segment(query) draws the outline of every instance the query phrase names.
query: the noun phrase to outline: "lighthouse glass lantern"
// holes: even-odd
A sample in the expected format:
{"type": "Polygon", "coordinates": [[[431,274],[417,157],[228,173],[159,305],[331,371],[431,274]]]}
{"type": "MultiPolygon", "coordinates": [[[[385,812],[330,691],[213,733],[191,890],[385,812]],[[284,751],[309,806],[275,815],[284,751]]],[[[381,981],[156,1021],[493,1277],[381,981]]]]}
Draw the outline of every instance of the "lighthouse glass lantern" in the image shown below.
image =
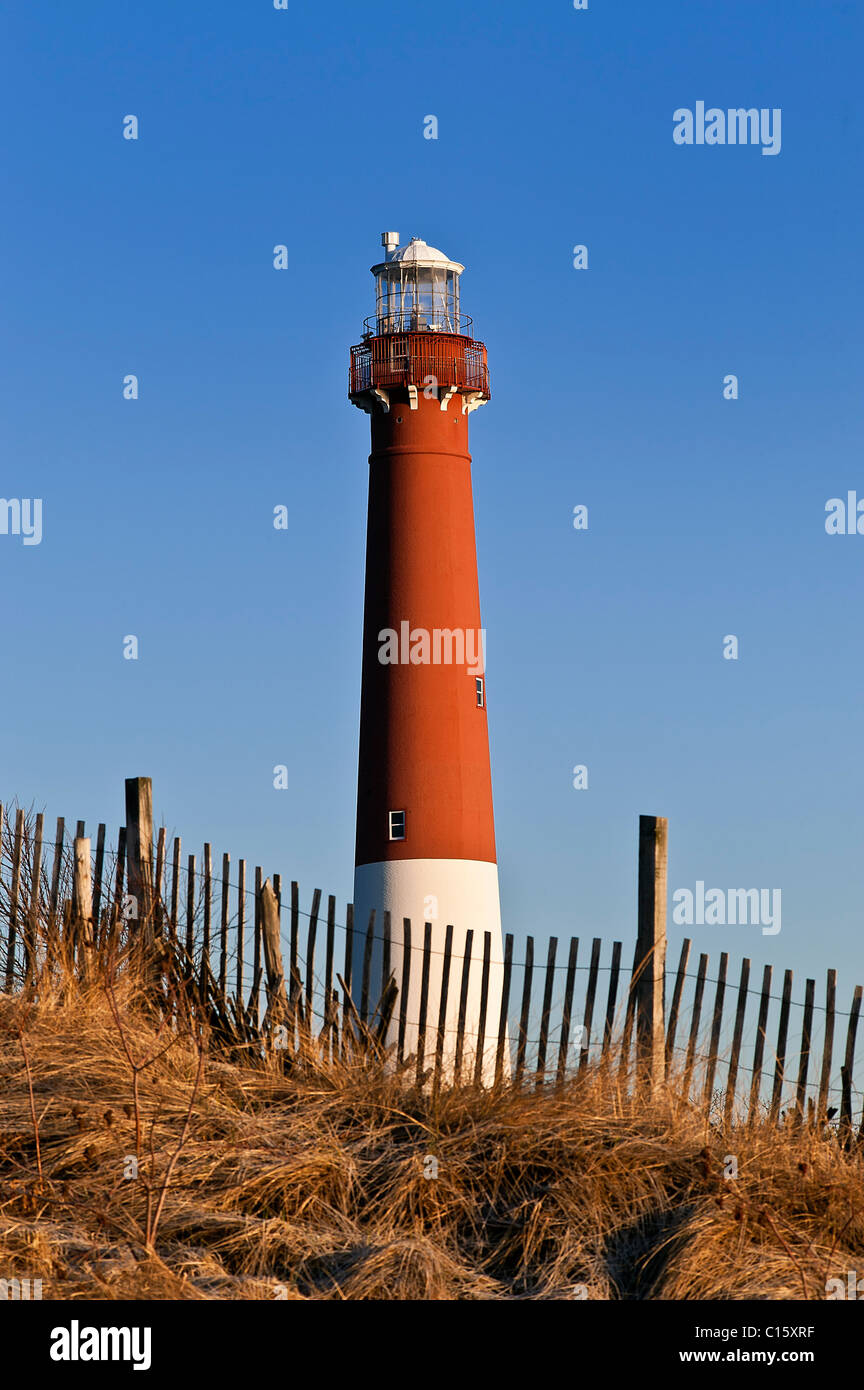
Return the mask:
{"type": "Polygon", "coordinates": [[[372,268],[376,278],[376,322],[369,330],[380,334],[410,331],[460,332],[459,301],[459,278],[465,266],[448,260],[442,253],[419,238],[414,238],[406,246],[396,249],[396,233],[385,233],[382,237],[386,254],[386,261],[372,268]]]}
{"type": "Polygon", "coordinates": [[[401,248],[397,232],[381,234],[386,258],[371,268],[376,282],[376,314],[365,320],[362,342],[351,347],[350,400],[366,412],[389,407],[389,392],[407,392],[410,411],[417,409],[417,390],[439,390],[438,404],[443,412],[455,393],[463,393],[459,403],[468,414],[489,399],[490,388],[485,346],[473,338],[472,320],[460,310],[460,277],[465,267],[417,237],[401,248]]]}

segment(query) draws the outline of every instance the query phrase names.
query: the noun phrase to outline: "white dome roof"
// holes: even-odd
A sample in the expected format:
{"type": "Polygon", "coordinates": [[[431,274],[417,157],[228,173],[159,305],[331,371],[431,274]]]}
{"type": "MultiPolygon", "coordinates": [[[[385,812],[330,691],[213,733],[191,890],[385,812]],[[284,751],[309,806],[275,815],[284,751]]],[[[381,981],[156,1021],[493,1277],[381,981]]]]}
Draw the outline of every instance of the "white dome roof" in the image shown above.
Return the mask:
{"type": "Polygon", "coordinates": [[[399,248],[395,251],[392,258],[394,261],[426,263],[449,263],[449,259],[439,250],[429,245],[420,238],[414,237],[407,245],[399,248]]]}
{"type": "MultiPolygon", "coordinates": [[[[447,268],[460,274],[464,269],[464,265],[452,261],[442,252],[436,248],[429,245],[420,238],[414,236],[409,243],[396,249],[386,264],[400,263],[407,265],[447,268]]],[[[377,271],[380,267],[375,266],[373,270],[377,271]]]]}

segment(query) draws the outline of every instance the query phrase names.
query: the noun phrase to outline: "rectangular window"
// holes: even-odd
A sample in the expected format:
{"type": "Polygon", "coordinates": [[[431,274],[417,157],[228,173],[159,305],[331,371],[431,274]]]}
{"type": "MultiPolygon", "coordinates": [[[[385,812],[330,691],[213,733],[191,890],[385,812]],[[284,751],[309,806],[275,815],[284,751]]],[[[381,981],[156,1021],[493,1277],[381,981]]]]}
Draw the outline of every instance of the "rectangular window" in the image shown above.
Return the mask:
{"type": "Polygon", "coordinates": [[[485,702],[484,682],[483,678],[475,678],[476,692],[476,701],[477,707],[482,708],[485,702]]]}
{"type": "Polygon", "coordinates": [[[389,811],[389,837],[391,841],[400,840],[405,840],[405,818],[406,814],[404,810],[389,811]]]}

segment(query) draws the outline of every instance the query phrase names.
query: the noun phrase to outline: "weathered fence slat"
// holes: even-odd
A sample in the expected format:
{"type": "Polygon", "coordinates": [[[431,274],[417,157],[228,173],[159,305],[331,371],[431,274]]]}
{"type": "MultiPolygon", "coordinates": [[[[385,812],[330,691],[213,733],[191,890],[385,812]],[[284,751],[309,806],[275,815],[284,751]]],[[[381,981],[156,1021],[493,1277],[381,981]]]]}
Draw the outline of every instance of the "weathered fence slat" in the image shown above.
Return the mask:
{"type": "Polygon", "coordinates": [[[210,843],[205,842],[203,850],[203,925],[202,946],[200,966],[200,986],[202,993],[206,990],[208,977],[210,973],[210,957],[212,914],[212,847],[210,843]]]}
{"type": "Polygon", "coordinates": [[[391,914],[389,910],[384,910],[382,926],[382,959],[381,982],[381,996],[383,997],[389,983],[391,974],[391,914]]]}
{"type": "Polygon", "coordinates": [[[179,901],[181,866],[181,836],[176,836],[174,840],[172,859],[172,873],[170,919],[170,933],[173,940],[177,940],[179,924],[179,901]]]}
{"type": "Polygon", "coordinates": [[[165,895],[164,884],[166,849],[166,838],[167,832],[165,827],[161,826],[158,831],[154,877],[154,901],[156,912],[156,927],[161,933],[164,899],[165,895]]]}
{"type": "Polygon", "coordinates": [[[817,1104],[817,1121],[820,1125],[826,1122],[834,1036],[836,995],[836,969],[829,969],[827,973],[826,994],[826,1007],[822,1064],[817,1104]]]}
{"type": "Polygon", "coordinates": [[[54,843],[54,865],[51,871],[51,895],[50,916],[51,928],[56,923],[58,906],[60,906],[60,875],[63,868],[63,848],[65,837],[65,821],[63,816],[57,816],[57,834],[54,843]]]}
{"type": "Polygon", "coordinates": [[[436,1091],[440,1086],[445,1044],[447,1008],[448,1003],[453,937],[453,924],[447,924],[445,930],[445,940],[438,1014],[438,1024],[434,1068],[433,1086],[436,1091]]]}
{"type": "MultiPolygon", "coordinates": [[[[290,896],[290,962],[292,974],[297,969],[298,959],[299,913],[299,884],[292,880],[290,896]]],[[[350,988],[351,982],[350,974],[346,973],[344,977],[350,988]]]]}
{"type": "Polygon", "coordinates": [[[111,917],[112,942],[118,940],[120,916],[124,909],[124,890],[126,866],[126,827],[121,827],[118,834],[118,844],[115,868],[114,902],[111,917]]]}
{"type": "Polygon", "coordinates": [[[361,1023],[365,1025],[368,1021],[370,979],[376,915],[376,909],[371,909],[365,938],[362,968],[360,1007],[359,1015],[361,1023]]]}
{"type": "Polygon", "coordinates": [[[353,939],[353,904],[346,904],[346,927],[345,956],[343,966],[343,978],[350,992],[352,985],[353,939]]]}
{"type": "Polygon", "coordinates": [[[622,950],[622,943],[614,940],[613,944],[603,1037],[602,1054],[605,1058],[609,1054],[612,1044],[617,993],[620,973],[620,965],[622,950]]]}
{"type": "Polygon", "coordinates": [[[325,1022],[324,1026],[329,1054],[332,1058],[332,1011],[333,973],[335,942],[335,930],[336,900],[334,895],[328,895],[326,926],[325,967],[324,993],[325,999],[325,1022]]]}
{"type": "Polygon", "coordinates": [[[35,971],[36,965],[38,936],[41,904],[41,868],[43,843],[44,815],[40,813],[36,815],[31,866],[30,901],[26,924],[26,932],[24,936],[24,967],[25,979],[30,980],[35,971]]]}
{"type": "Polygon", "coordinates": [[[772,976],[772,965],[764,965],[763,978],[757,1026],[749,1100],[748,1121],[755,1120],[758,1110],[766,1035],[767,1020],[770,1003],[770,992],[772,976]]]}
{"type": "Polygon", "coordinates": [[[558,941],[556,937],[550,937],[547,950],[547,958],[541,1016],[535,1084],[538,1089],[544,1085],[549,1026],[555,975],[555,965],[558,941]]]}
{"type": "Polygon", "coordinates": [[[317,888],[313,892],[307,938],[305,995],[306,999],[306,1019],[307,1027],[311,1032],[313,1017],[314,967],[318,919],[322,894],[321,889],[317,888]]]}
{"type": "Polygon", "coordinates": [[[594,938],[592,942],[592,949],[586,994],[583,1022],[583,1033],[580,1051],[579,1066],[580,1071],[587,1065],[589,1059],[591,1042],[591,1032],[593,1024],[593,1014],[596,992],[602,943],[601,938],[594,938]]]}
{"type": "Polygon", "coordinates": [[[410,987],[411,971],[411,923],[409,918],[403,918],[402,986],[400,991],[397,1038],[397,1061],[400,1067],[404,1060],[404,1052],[407,1017],[407,1004],[410,987]]]}
{"type": "Polygon", "coordinates": [[[513,935],[508,933],[505,937],[502,983],[502,990],[496,1050],[495,1077],[496,1085],[502,1080],[504,1068],[504,1055],[508,1042],[508,1012],[512,973],[513,935]]]}
{"type": "Polygon", "coordinates": [[[779,1113],[785,1076],[786,1050],[793,978],[793,972],[787,969],[784,973],[784,978],[778,1027],[778,1037],[775,1055],[775,1065],[771,1104],[769,1118],[775,1123],[779,1113]]]}
{"type": "Polygon", "coordinates": [[[190,972],[193,968],[194,952],[195,924],[195,893],[196,871],[196,857],[194,853],[188,855],[187,862],[186,927],[186,940],[187,968],[190,972]]]}
{"type": "Polygon", "coordinates": [[[94,934],[97,934],[101,917],[106,829],[105,823],[99,823],[97,827],[97,837],[95,861],[93,891],[92,915],[94,934]]]}
{"type": "Polygon", "coordinates": [[[843,1148],[848,1149],[851,1145],[851,1123],[843,1117],[851,1117],[852,1105],[851,1072],[845,1064],[841,1068],[841,1096],[840,1119],[838,1132],[843,1148]]]}
{"type": "Polygon", "coordinates": [[[709,958],[707,954],[701,952],[697,972],[691,1015],[691,1023],[688,1041],[683,1082],[684,1095],[688,1097],[693,1070],[701,1020],[701,1009],[702,1005],[709,958]]]}
{"type": "MultiPolygon", "coordinates": [[[[477,1087],[482,1083],[485,1061],[486,1031],[491,961],[491,932],[484,930],[484,941],[481,977],[481,993],[475,1056],[474,1083],[477,1087]]],[[[501,1054],[503,1067],[503,1048],[501,1054]]]]}
{"type": "Polygon", "coordinates": [[[815,996],[815,980],[807,978],[805,988],[805,1000],[802,1024],[802,1034],[795,1102],[796,1120],[799,1124],[803,1121],[811,1046],[812,1024],[815,996]]]}
{"type": "Polygon", "coordinates": [[[526,1054],[533,972],[534,938],[529,935],[526,939],[526,956],[523,977],[523,988],[518,1033],[515,1084],[520,1085],[522,1078],[526,1054]]]}
{"type": "Polygon", "coordinates": [[[728,1127],[734,1112],[735,1095],[746,1007],[751,963],[747,957],[742,962],[733,1035],[732,1047],[727,1076],[726,1100],[724,1114],[726,1124],[728,1127]]]}
{"type": "Polygon", "coordinates": [[[463,955],[454,1059],[454,1081],[457,1086],[461,1083],[461,1076],[470,970],[472,961],[473,929],[469,928],[466,933],[463,955]]]}
{"type": "Polygon", "coordinates": [[[849,1080],[850,1087],[848,1108],[844,1099],[841,1105],[840,1126],[847,1138],[851,1136],[852,1126],[851,1087],[851,1080],[854,1063],[856,1037],[862,1002],[862,985],[856,985],[853,994],[853,998],[848,1022],[844,1064],[849,1080]]]}
{"type": "Polygon", "coordinates": [[[432,926],[431,922],[424,922],[424,935],[419,1016],[418,1025],[418,1035],[416,1059],[416,1082],[418,1086],[422,1085],[424,1079],[425,1041],[429,990],[432,926]]]}
{"type": "Polygon", "coordinates": [[[679,1014],[681,1001],[691,946],[691,940],[685,938],[682,944],[670,1008],[666,1037],[665,1060],[665,1070],[667,1077],[674,1060],[674,1052],[679,1014]]]}
{"type": "Polygon", "coordinates": [[[253,949],[253,980],[251,996],[251,1013],[253,1024],[257,1029],[259,1023],[259,990],[262,973],[262,936],[261,897],[263,882],[263,872],[261,866],[256,866],[254,877],[254,892],[253,925],[254,936],[253,949]]]}
{"type": "Polygon", "coordinates": [[[348,903],[346,907],[346,919],[345,948],[342,977],[343,991],[343,1010],[341,1052],[342,1057],[346,1057],[349,1044],[347,1021],[352,985],[354,918],[353,904],[348,903]]]}
{"type": "Polygon", "coordinates": [[[6,974],[6,993],[11,992],[14,979],[16,946],[17,942],[18,905],[20,886],[22,853],[24,830],[24,809],[17,809],[13,846],[12,871],[9,900],[6,974]]]}
{"type": "Polygon", "coordinates": [[[220,913],[219,987],[219,992],[223,1002],[227,1002],[228,939],[229,935],[230,911],[230,857],[229,853],[223,853],[222,862],[220,913]]]}
{"type": "Polygon", "coordinates": [[[65,822],[63,817],[58,817],[56,824],[56,833],[51,885],[49,930],[53,932],[55,928],[59,904],[59,892],[62,867],[65,835],[65,822]]]}
{"type": "Polygon", "coordinates": [[[632,962],[620,1051],[619,1070],[619,1082],[629,1070],[633,1025],[637,1004],[637,990],[640,946],[637,938],[632,962]]]}
{"type": "Polygon", "coordinates": [[[245,924],[246,876],[246,859],[238,859],[237,919],[237,939],[235,985],[235,998],[237,1007],[242,1009],[244,994],[244,946],[245,924]]]}
{"type": "Polygon", "coordinates": [[[721,952],[714,1006],[713,1018],[704,1088],[704,1106],[709,1107],[712,1099],[722,1021],[728,963],[728,953],[721,952]]]}
{"type": "Polygon", "coordinates": [[[556,1079],[559,1086],[563,1083],[566,1074],[576,967],[577,963],[579,940],[574,937],[570,941],[564,996],[562,1010],[562,1021],[559,1042],[558,1066],[556,1079]]]}

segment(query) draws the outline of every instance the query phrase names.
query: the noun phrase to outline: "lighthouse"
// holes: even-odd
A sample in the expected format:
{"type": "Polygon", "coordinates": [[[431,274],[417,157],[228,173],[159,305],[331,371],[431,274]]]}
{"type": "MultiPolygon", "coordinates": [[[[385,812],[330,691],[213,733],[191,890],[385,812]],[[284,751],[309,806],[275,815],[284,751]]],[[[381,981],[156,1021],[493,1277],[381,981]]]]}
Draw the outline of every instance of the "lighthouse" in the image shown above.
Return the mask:
{"type": "Polygon", "coordinates": [[[487,717],[486,641],[481,623],[468,432],[470,416],[490,398],[486,348],[473,337],[472,321],[460,312],[460,279],[465,267],[417,237],[400,248],[398,233],[383,233],[384,259],[374,266],[377,312],[366,321],[361,343],[351,348],[349,399],[371,417],[357,813],[352,997],[359,1002],[370,912],[376,912],[369,977],[370,1013],[382,981],[385,912],[389,914],[389,966],[401,994],[387,1040],[396,1041],[399,1009],[403,1015],[405,1056],[417,1051],[425,987],[424,1053],[429,1058],[436,1045],[447,940],[450,944],[443,1066],[452,1066],[461,1003],[465,999],[463,1062],[473,1066],[480,1034],[484,1040],[479,1074],[488,1081],[494,1072],[501,998],[502,944],[487,717]],[[405,950],[405,923],[410,924],[410,950],[405,950]],[[432,938],[424,969],[424,936],[432,938]]]}

